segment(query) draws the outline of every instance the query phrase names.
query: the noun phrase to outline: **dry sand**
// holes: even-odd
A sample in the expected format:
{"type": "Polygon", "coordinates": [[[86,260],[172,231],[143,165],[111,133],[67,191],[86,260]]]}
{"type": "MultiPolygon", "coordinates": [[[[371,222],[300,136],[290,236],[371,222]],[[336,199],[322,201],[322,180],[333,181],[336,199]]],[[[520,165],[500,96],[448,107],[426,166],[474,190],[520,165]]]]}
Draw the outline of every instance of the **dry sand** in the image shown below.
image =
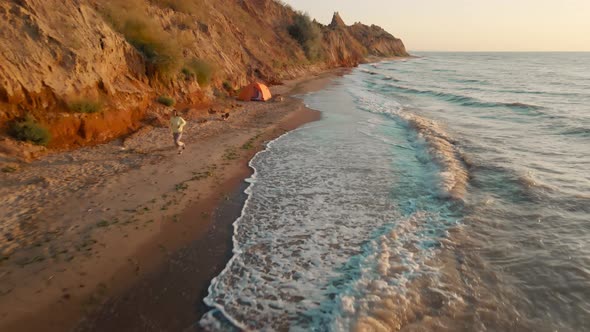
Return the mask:
{"type": "MultiPolygon", "coordinates": [[[[49,156],[9,173],[0,173],[0,221],[0,331],[50,331],[77,330],[120,331],[176,330],[190,326],[206,308],[200,303],[209,282],[226,264],[231,248],[231,224],[239,214],[243,198],[239,190],[250,173],[247,163],[255,153],[264,147],[264,143],[305,123],[319,119],[319,113],[305,108],[302,102],[291,95],[319,89],[345,70],[338,70],[272,87],[273,94],[286,96],[282,102],[254,103],[233,102],[228,121],[221,121],[219,115],[193,111],[185,115],[189,121],[183,137],[188,149],[181,155],[177,155],[168,129],[164,127],[146,128],[128,137],[107,144],[49,156]]],[[[224,110],[227,104],[213,108],[224,110]]]]}

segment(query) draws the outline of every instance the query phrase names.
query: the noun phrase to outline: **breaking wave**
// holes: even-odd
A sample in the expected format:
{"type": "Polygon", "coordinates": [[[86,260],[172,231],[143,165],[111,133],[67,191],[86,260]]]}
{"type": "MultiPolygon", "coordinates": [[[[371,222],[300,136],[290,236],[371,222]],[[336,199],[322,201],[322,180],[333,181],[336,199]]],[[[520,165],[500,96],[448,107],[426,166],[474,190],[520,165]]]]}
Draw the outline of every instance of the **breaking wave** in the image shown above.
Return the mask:
{"type": "Polygon", "coordinates": [[[397,104],[385,99],[381,99],[377,96],[357,94],[358,101],[361,108],[369,112],[385,114],[395,119],[404,121],[409,127],[416,131],[417,135],[413,143],[418,147],[418,151],[425,151],[424,155],[420,153],[417,157],[426,163],[432,161],[440,168],[436,175],[439,189],[440,196],[460,200],[464,198],[466,192],[469,179],[469,174],[466,162],[460,149],[453,140],[438,123],[408,111],[397,104]]]}
{"type": "Polygon", "coordinates": [[[378,72],[365,69],[360,69],[360,71],[369,75],[373,76],[377,76],[381,78],[384,81],[401,82],[400,80],[393,77],[389,75],[385,75],[381,73],[378,72]]]}
{"type": "Polygon", "coordinates": [[[473,97],[438,91],[417,89],[393,84],[389,84],[389,86],[397,90],[409,93],[421,95],[427,95],[443,99],[443,100],[464,106],[485,108],[504,107],[517,110],[521,110],[538,111],[543,109],[543,107],[526,103],[516,102],[493,102],[483,101],[473,97]]]}

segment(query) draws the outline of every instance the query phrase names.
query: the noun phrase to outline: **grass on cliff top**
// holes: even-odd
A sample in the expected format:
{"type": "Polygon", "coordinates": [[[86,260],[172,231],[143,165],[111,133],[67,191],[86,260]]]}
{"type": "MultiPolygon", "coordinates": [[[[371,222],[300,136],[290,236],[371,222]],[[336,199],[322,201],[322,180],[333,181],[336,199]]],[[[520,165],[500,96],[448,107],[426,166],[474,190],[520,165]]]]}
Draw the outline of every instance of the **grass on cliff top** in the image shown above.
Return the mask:
{"type": "Polygon", "coordinates": [[[8,134],[17,140],[30,142],[34,144],[39,145],[45,146],[49,143],[51,139],[51,135],[48,129],[42,125],[31,115],[28,115],[22,120],[13,121],[9,126],[8,130],[8,134]]]}
{"type": "Polygon", "coordinates": [[[182,57],[181,50],[174,37],[170,33],[166,32],[160,24],[144,10],[145,4],[135,0],[131,0],[125,1],[119,0],[106,3],[101,11],[106,20],[112,25],[114,29],[123,35],[127,41],[137,49],[144,57],[148,65],[148,73],[152,76],[159,78],[169,78],[175,75],[179,70],[182,64],[182,57]]]}

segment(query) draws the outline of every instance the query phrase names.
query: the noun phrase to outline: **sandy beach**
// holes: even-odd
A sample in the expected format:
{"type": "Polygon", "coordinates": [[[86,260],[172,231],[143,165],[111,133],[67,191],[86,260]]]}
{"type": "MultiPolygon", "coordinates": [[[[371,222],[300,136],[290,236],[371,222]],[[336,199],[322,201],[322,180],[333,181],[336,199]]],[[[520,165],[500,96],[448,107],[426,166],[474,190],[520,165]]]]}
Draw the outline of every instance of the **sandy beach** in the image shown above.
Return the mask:
{"type": "Polygon", "coordinates": [[[405,331],[514,331],[565,332],[590,331],[590,45],[588,42],[590,1],[472,1],[468,3],[365,1],[360,7],[344,1],[246,0],[0,0],[0,292],[0,332],[70,332],[405,331]]]}
{"type": "Polygon", "coordinates": [[[2,253],[0,269],[0,331],[60,331],[76,329],[82,331],[114,331],[183,330],[194,324],[206,309],[202,303],[209,282],[224,266],[231,255],[232,222],[239,216],[243,199],[244,179],[251,173],[247,161],[269,141],[303,124],[320,118],[319,112],[308,109],[294,95],[319,89],[345,70],[334,70],[312,77],[287,82],[270,90],[282,100],[265,103],[245,103],[227,100],[211,106],[216,113],[203,109],[192,109],[183,115],[188,121],[184,139],[188,149],[180,156],[176,152],[166,126],[146,127],[128,137],[102,145],[48,156],[20,168],[14,172],[0,174],[2,185],[1,217],[4,221],[0,246],[2,253]],[[221,112],[230,112],[228,121],[220,121],[221,112]]]}

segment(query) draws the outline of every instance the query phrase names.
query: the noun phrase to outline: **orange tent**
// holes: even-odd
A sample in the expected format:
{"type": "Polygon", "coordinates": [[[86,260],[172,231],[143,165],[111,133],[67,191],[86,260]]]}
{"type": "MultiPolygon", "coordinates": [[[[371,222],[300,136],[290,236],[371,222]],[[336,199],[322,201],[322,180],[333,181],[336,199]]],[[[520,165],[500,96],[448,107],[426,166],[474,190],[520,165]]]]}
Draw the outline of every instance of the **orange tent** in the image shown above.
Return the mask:
{"type": "Polygon", "coordinates": [[[242,89],[238,97],[239,100],[246,101],[256,100],[257,101],[265,101],[270,100],[272,96],[267,86],[261,83],[255,82],[243,88],[242,89]]]}

